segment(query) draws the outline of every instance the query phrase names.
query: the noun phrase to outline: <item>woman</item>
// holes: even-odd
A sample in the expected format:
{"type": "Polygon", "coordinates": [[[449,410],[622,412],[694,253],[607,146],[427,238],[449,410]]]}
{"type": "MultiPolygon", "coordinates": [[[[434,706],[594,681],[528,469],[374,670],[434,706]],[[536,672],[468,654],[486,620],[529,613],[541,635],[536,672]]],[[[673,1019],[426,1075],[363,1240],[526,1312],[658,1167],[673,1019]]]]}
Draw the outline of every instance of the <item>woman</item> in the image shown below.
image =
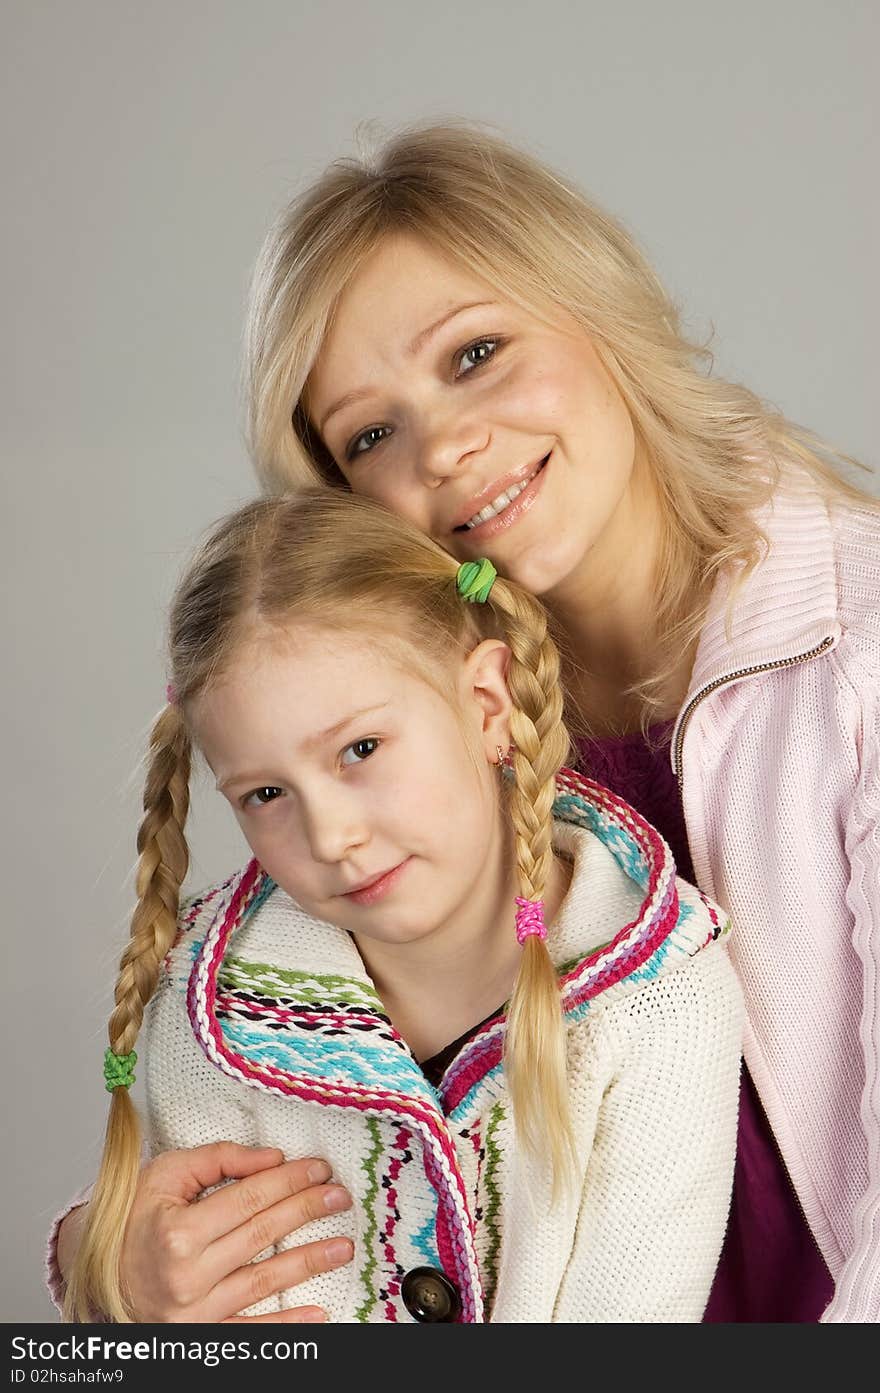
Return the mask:
{"type": "Polygon", "coordinates": [[[556,620],[566,655],[567,687],[584,765],[657,824],[672,846],[681,873],[730,910],[737,930],[731,950],[746,995],[747,1020],[738,1164],[731,1224],[707,1318],[729,1320],[874,1320],[880,1318],[880,1006],[877,995],[880,840],[880,514],[875,501],[838,477],[828,451],[744,389],[703,375],[703,352],[682,338],[674,308],[624,232],[550,171],[481,132],[444,127],[403,134],[369,167],[337,164],[283,216],[268,238],[254,281],[247,350],[252,447],[259,474],[270,491],[315,478],[374,498],[415,522],[463,561],[487,554],[502,572],[540,596],[556,620]]]}

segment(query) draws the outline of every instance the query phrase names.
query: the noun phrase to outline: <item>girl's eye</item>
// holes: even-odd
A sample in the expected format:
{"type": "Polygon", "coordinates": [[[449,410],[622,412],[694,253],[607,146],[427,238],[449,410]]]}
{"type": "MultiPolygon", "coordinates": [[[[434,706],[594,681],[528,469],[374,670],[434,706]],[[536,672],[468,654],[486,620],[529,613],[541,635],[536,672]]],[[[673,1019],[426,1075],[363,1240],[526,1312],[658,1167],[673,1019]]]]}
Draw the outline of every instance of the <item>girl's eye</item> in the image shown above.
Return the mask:
{"type": "Polygon", "coordinates": [[[352,743],[342,752],[341,763],[348,767],[368,759],[378,749],[380,742],[377,738],[364,738],[352,743]]]}
{"type": "Polygon", "coordinates": [[[387,426],[373,426],[362,432],[351,441],[346,450],[346,460],[350,462],[359,456],[370,452],[384,439],[391,433],[387,426]]]}
{"type": "Polygon", "coordinates": [[[498,340],[494,338],[485,338],[477,341],[466,348],[459,354],[457,376],[465,375],[483,364],[494,356],[498,348],[498,340]]]}
{"type": "Polygon", "coordinates": [[[243,802],[243,807],[263,806],[274,801],[283,795],[283,790],[275,786],[265,786],[256,789],[246,796],[243,802]]]}

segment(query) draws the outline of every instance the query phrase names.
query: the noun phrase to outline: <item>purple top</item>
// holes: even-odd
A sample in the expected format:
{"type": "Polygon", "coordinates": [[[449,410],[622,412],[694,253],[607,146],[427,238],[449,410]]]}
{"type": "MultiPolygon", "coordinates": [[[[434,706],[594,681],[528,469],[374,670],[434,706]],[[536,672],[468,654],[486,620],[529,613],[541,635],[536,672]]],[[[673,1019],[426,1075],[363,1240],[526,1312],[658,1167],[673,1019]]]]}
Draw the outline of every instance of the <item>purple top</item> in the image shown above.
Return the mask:
{"type": "MultiPolygon", "coordinates": [[[[741,1086],[737,1153],[730,1218],[718,1268],[703,1321],[711,1323],[748,1322],[815,1323],[833,1296],[833,1282],[803,1215],[752,1080],[744,1064],[741,1086]]],[[[670,765],[669,746],[674,721],[651,726],[648,739],[639,733],[596,740],[579,739],[580,769],[632,805],[660,831],[672,850],[679,875],[696,884],[677,781],[670,765]]]]}

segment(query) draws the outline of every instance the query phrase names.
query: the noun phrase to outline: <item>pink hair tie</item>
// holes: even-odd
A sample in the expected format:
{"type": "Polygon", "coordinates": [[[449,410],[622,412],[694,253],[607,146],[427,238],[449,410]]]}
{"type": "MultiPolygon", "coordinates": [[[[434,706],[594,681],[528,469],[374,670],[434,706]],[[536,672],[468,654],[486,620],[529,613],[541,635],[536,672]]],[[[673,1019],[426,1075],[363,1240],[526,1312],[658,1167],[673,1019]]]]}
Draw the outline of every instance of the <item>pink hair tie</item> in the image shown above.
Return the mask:
{"type": "Polygon", "coordinates": [[[516,896],[515,901],[517,906],[516,919],[516,936],[519,944],[523,945],[526,938],[533,935],[546,940],[547,932],[543,917],[544,904],[542,900],[530,900],[516,896]]]}
{"type": "Polygon", "coordinates": [[[169,683],[166,687],[166,703],[172,706],[177,706],[177,696],[173,684],[169,683]]]}

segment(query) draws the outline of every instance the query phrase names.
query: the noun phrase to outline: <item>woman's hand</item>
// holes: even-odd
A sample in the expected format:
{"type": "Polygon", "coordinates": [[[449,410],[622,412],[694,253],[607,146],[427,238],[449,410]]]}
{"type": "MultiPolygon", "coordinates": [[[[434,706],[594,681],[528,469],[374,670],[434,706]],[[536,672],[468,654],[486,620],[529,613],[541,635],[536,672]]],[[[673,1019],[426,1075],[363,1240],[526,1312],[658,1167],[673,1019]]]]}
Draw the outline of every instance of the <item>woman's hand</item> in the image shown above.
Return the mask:
{"type": "MultiPolygon", "coordinates": [[[[330,1183],[330,1167],[315,1157],[285,1163],[281,1150],[248,1148],[227,1141],[163,1154],[143,1168],[125,1234],[120,1274],[137,1322],[319,1322],[328,1318],[318,1306],[299,1307],[248,1318],[237,1314],[262,1299],[352,1260],[352,1240],[338,1237],[310,1242],[253,1264],[252,1258],[310,1220],[351,1207],[351,1198],[341,1186],[330,1183]],[[233,1181],[196,1203],[199,1194],[225,1179],[233,1181]]],[[[59,1262],[63,1274],[69,1267],[74,1234],[65,1235],[63,1225],[59,1240],[59,1262]]],[[[81,1223],[83,1210],[76,1210],[65,1221],[65,1225],[81,1223]]]]}

